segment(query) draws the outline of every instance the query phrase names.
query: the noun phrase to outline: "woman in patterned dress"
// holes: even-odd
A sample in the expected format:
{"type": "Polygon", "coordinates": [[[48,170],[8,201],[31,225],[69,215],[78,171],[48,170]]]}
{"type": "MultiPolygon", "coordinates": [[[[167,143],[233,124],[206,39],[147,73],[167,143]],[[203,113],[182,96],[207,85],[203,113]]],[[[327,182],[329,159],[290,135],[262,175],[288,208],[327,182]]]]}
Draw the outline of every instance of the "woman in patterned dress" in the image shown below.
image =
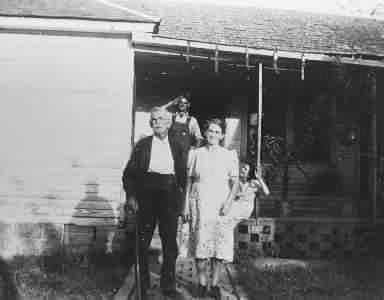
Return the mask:
{"type": "Polygon", "coordinates": [[[206,145],[191,151],[188,164],[188,173],[185,217],[191,216],[192,222],[192,254],[196,261],[196,265],[198,281],[198,297],[205,297],[208,293],[208,286],[211,286],[210,293],[215,299],[220,299],[220,291],[218,284],[223,261],[233,261],[233,230],[227,231],[233,222],[229,216],[230,210],[238,189],[238,175],[239,169],[237,153],[226,149],[220,145],[225,135],[225,122],[220,119],[212,119],[207,121],[205,134],[206,140],[206,145]],[[212,270],[212,282],[208,284],[207,264],[210,259],[212,270]]]}

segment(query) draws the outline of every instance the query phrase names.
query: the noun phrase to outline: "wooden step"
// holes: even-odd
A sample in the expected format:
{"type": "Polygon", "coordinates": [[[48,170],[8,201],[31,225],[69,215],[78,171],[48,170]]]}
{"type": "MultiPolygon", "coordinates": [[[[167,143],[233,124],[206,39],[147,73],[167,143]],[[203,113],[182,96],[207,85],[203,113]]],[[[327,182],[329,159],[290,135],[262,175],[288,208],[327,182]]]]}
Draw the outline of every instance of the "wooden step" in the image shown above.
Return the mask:
{"type": "MultiPolygon", "coordinates": [[[[345,201],[345,197],[339,196],[332,196],[312,195],[297,195],[293,197],[288,197],[288,201],[291,202],[298,203],[319,204],[332,203],[336,205],[339,204],[343,204],[345,201]]],[[[281,197],[276,197],[268,196],[265,201],[281,201],[281,197]]]]}
{"type": "MultiPolygon", "coordinates": [[[[314,196],[304,195],[296,195],[293,197],[287,197],[290,204],[290,210],[292,215],[299,216],[338,216],[346,200],[344,197],[338,196],[324,196],[318,195],[314,196]]],[[[276,214],[279,208],[279,204],[281,200],[281,196],[279,197],[274,197],[270,196],[266,198],[263,198],[260,202],[260,207],[261,213],[267,212],[276,214]]]]}

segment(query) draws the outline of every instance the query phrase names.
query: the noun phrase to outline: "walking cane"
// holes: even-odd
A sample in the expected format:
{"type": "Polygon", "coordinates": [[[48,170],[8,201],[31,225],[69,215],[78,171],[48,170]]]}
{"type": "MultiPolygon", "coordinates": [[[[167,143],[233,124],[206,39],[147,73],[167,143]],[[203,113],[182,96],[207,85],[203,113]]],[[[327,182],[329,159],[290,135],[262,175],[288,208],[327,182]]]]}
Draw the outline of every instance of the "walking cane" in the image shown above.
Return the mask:
{"type": "Polygon", "coordinates": [[[136,299],[138,300],[142,300],[142,290],[140,276],[140,235],[138,223],[138,214],[136,211],[135,226],[135,273],[135,277],[136,295],[136,299]]]}
{"type": "Polygon", "coordinates": [[[128,212],[131,216],[130,220],[128,221],[129,218],[126,214],[124,220],[121,225],[122,226],[129,226],[129,224],[133,224],[134,233],[135,237],[134,241],[135,245],[135,253],[134,270],[134,274],[135,282],[131,289],[130,290],[126,298],[127,300],[131,300],[134,293],[136,290],[136,300],[142,300],[142,292],[141,294],[142,288],[140,278],[140,236],[138,222],[138,214],[136,211],[136,215],[134,212],[130,211],[128,212]],[[133,216],[135,218],[132,220],[133,216]]]}
{"type": "Polygon", "coordinates": [[[134,224],[135,246],[135,252],[134,273],[135,283],[134,285],[130,291],[127,297],[127,300],[130,300],[132,297],[134,292],[136,292],[136,300],[142,300],[142,292],[141,294],[142,289],[140,277],[140,236],[138,222],[138,217],[136,212],[136,214],[134,224]]]}

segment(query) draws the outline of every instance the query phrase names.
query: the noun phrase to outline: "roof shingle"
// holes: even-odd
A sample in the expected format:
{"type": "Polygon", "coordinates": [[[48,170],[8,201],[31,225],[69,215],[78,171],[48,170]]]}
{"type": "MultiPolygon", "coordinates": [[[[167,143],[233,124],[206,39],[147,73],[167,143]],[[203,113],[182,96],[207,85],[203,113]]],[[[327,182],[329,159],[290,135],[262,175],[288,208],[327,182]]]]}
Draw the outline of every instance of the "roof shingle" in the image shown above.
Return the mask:
{"type": "Polygon", "coordinates": [[[240,7],[188,2],[157,0],[112,0],[115,2],[160,16],[162,19],[158,34],[169,37],[216,43],[259,48],[309,52],[353,54],[357,53],[373,55],[384,55],[384,22],[372,19],[311,13],[303,12],[252,7],[240,7]]]}

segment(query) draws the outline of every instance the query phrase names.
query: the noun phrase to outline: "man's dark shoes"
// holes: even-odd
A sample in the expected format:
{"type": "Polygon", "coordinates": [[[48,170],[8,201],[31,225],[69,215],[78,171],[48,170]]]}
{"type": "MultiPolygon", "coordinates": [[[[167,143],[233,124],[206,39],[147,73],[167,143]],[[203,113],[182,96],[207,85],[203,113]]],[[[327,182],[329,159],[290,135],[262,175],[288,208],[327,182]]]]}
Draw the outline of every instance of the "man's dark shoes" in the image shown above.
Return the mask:
{"type": "Polygon", "coordinates": [[[199,284],[198,283],[197,290],[197,297],[200,298],[206,298],[208,294],[207,286],[206,286],[199,284]]]}
{"type": "Polygon", "coordinates": [[[184,300],[184,295],[175,289],[163,289],[162,292],[163,296],[167,299],[180,300],[184,300]]]}
{"type": "Polygon", "coordinates": [[[217,286],[212,286],[210,290],[210,296],[216,300],[221,300],[222,297],[220,288],[217,286]]]}
{"type": "Polygon", "coordinates": [[[141,299],[144,300],[148,299],[148,294],[147,289],[142,289],[141,292],[141,299]]]}

